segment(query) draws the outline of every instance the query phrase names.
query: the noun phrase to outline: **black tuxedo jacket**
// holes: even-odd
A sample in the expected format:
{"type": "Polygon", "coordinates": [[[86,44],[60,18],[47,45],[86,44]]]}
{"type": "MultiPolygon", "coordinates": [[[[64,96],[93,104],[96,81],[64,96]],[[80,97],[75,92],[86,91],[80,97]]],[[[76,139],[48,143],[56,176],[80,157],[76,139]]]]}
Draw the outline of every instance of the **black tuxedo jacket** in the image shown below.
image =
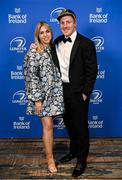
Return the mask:
{"type": "MultiPolygon", "coordinates": [[[[76,92],[83,93],[88,96],[89,96],[93,89],[97,74],[98,69],[97,68],[97,63],[96,52],[94,44],[91,40],[85,37],[78,33],[77,34],[77,35],[71,52],[69,70],[69,78],[72,92],[74,93],[76,92]]],[[[52,49],[52,56],[54,63],[59,69],[60,70],[58,57],[57,56],[56,52],[56,48],[55,48],[58,43],[62,41],[63,37],[63,35],[55,39],[52,49]]],[[[63,59],[62,60],[63,62],[63,59]]]]}

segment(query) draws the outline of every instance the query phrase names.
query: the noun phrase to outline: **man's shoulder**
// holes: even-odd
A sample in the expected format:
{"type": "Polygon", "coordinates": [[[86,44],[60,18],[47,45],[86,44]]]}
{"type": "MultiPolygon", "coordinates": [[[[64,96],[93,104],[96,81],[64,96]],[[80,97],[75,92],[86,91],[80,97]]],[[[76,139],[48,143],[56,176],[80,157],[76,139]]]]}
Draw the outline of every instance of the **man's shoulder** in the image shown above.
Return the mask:
{"type": "Polygon", "coordinates": [[[89,38],[79,33],[77,33],[77,37],[79,38],[82,43],[89,44],[93,44],[93,41],[89,38]]]}
{"type": "Polygon", "coordinates": [[[53,43],[56,44],[60,43],[62,41],[63,35],[58,36],[56,39],[55,39],[53,43]]]}

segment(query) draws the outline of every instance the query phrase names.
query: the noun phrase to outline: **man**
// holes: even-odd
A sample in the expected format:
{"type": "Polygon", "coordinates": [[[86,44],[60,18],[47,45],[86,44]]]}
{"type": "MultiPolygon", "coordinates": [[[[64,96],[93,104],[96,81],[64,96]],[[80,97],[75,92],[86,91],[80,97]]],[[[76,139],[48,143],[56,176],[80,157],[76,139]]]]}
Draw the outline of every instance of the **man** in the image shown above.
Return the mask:
{"type": "Polygon", "coordinates": [[[83,36],[76,31],[76,16],[74,12],[68,9],[61,12],[57,18],[60,24],[61,32],[62,30],[63,35],[58,37],[54,42],[54,48],[52,52],[53,59],[55,64],[59,69],[61,73],[63,83],[64,99],[65,107],[64,122],[68,131],[70,140],[70,150],[68,154],[59,160],[60,162],[64,163],[69,161],[73,159],[73,158],[77,158],[77,162],[72,174],[73,177],[77,177],[84,173],[87,163],[87,159],[89,148],[89,142],[88,119],[88,107],[89,103],[90,95],[94,86],[97,74],[97,64],[95,46],[91,40],[83,36]]]}

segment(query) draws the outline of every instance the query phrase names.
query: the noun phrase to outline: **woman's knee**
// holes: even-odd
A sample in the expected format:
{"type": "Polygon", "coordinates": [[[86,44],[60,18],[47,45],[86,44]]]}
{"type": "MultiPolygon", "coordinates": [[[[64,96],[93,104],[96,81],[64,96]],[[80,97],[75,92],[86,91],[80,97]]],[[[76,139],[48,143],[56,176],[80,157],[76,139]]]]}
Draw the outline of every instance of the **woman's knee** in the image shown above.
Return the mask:
{"type": "Polygon", "coordinates": [[[51,131],[53,128],[53,122],[51,118],[49,117],[50,118],[47,117],[42,119],[43,129],[47,131],[51,131]]]}

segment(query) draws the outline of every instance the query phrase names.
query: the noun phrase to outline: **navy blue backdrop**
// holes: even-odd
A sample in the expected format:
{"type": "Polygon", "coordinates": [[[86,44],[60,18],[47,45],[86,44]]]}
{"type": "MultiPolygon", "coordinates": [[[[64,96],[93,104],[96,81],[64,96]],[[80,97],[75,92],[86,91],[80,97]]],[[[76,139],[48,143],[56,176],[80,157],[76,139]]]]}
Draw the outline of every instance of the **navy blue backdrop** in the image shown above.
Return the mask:
{"type": "MultiPolygon", "coordinates": [[[[121,91],[122,79],[121,80],[122,72],[122,53],[120,44],[122,41],[122,18],[121,9],[122,5],[121,0],[54,0],[14,0],[10,1],[6,0],[0,0],[0,22],[1,26],[0,31],[0,85],[0,138],[25,137],[32,138],[41,137],[42,133],[42,129],[39,117],[26,115],[26,100],[24,88],[23,69],[23,61],[25,54],[34,38],[33,37],[35,26],[39,21],[44,20],[50,24],[54,33],[54,38],[61,34],[57,18],[58,13],[63,9],[68,8],[74,10],[77,16],[77,31],[93,40],[96,46],[98,61],[98,66],[99,70],[96,83],[90,100],[89,119],[88,119],[90,134],[91,137],[122,137],[122,95],[121,91]]],[[[54,121],[54,129],[55,137],[66,137],[67,133],[63,121],[62,117],[57,117],[54,121]]]]}

